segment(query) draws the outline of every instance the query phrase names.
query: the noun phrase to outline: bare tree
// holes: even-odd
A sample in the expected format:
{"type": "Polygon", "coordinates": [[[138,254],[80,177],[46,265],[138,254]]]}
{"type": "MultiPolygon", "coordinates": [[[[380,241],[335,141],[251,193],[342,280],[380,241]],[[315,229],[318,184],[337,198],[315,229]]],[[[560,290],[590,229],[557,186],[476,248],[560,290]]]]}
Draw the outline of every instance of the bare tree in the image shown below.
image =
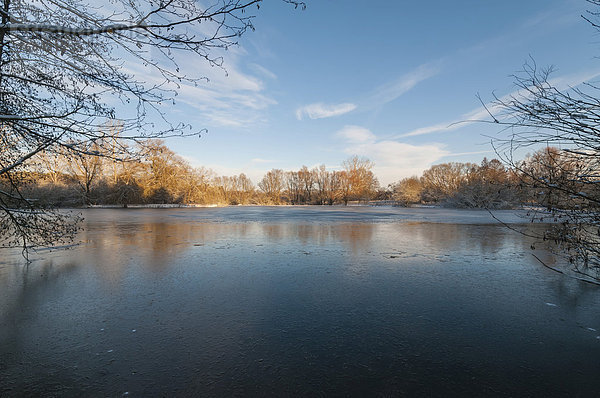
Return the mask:
{"type": "Polygon", "coordinates": [[[111,119],[105,128],[109,130],[108,134],[108,138],[105,139],[106,143],[102,145],[105,152],[107,165],[111,170],[111,181],[112,185],[116,185],[119,181],[119,177],[126,160],[132,160],[130,159],[125,159],[119,154],[131,152],[125,143],[118,139],[122,129],[121,123],[111,119]]]}
{"type": "Polygon", "coordinates": [[[517,185],[511,177],[513,173],[507,171],[504,165],[497,159],[489,160],[485,157],[480,165],[470,164],[465,165],[466,172],[464,180],[456,192],[445,199],[446,203],[454,207],[467,208],[483,208],[488,209],[511,208],[519,204],[521,197],[518,193],[517,185]]]}
{"type": "Polygon", "coordinates": [[[67,152],[65,157],[67,165],[67,171],[78,184],[81,192],[82,204],[87,205],[94,203],[91,196],[92,185],[98,180],[102,172],[102,158],[99,150],[100,146],[95,142],[81,147],[86,151],[79,151],[72,153],[67,152]]]}
{"type": "Polygon", "coordinates": [[[344,174],[342,174],[342,180],[343,200],[346,205],[349,200],[368,201],[374,194],[379,185],[377,180],[372,171],[374,165],[369,159],[353,156],[342,163],[344,170],[344,174]]]}
{"type": "Polygon", "coordinates": [[[423,200],[431,202],[440,202],[458,192],[462,185],[468,181],[468,175],[474,164],[451,162],[453,163],[445,163],[433,166],[424,172],[421,181],[423,189],[423,200]]]}
{"type": "Polygon", "coordinates": [[[250,201],[254,193],[254,185],[250,179],[243,173],[242,173],[237,176],[230,177],[231,184],[233,192],[233,199],[231,200],[231,204],[248,204],[250,201]]]}
{"type": "Polygon", "coordinates": [[[280,169],[274,169],[266,173],[266,174],[258,185],[272,203],[277,204],[281,203],[281,195],[285,187],[285,173],[280,169]]]}
{"type": "Polygon", "coordinates": [[[393,198],[397,201],[404,205],[409,205],[415,203],[419,203],[421,199],[423,188],[421,181],[416,175],[412,177],[405,178],[394,185],[393,190],[393,198]]]}
{"type": "MultiPolygon", "coordinates": [[[[253,27],[251,10],[257,10],[261,0],[211,0],[207,2],[192,0],[115,0],[111,2],[67,0],[1,0],[0,7],[0,176],[4,186],[0,192],[0,240],[3,245],[14,246],[16,241],[25,248],[70,237],[75,229],[72,220],[58,212],[49,213],[50,209],[41,209],[21,193],[17,177],[27,169],[33,156],[43,151],[51,155],[67,151],[73,156],[97,154],[88,152],[91,145],[105,145],[112,138],[119,142],[194,133],[186,124],[168,122],[161,108],[173,99],[180,84],[199,84],[204,76],[186,75],[179,67],[178,61],[183,54],[191,54],[213,66],[222,67],[223,61],[220,51],[236,44],[239,37],[253,27]],[[134,64],[150,72],[153,80],[136,79],[129,66],[134,64]],[[107,119],[120,119],[119,136],[104,127],[107,119]],[[162,120],[162,126],[154,124],[152,120],[162,120]],[[41,240],[35,238],[36,234],[46,237],[41,240]]],[[[121,145],[116,151],[102,151],[103,155],[121,159],[131,146],[121,145]]],[[[304,3],[294,0],[282,0],[297,6],[304,7],[304,3]]]]}
{"type": "Polygon", "coordinates": [[[313,170],[316,185],[317,193],[317,203],[322,205],[326,202],[331,186],[330,172],[326,171],[326,166],[323,164],[313,170]]]}
{"type": "Polygon", "coordinates": [[[298,176],[300,184],[302,202],[306,204],[310,204],[313,198],[313,190],[315,182],[315,173],[306,166],[302,166],[302,167],[298,172],[298,176]]]}
{"type": "Polygon", "coordinates": [[[346,174],[342,171],[331,171],[328,176],[328,180],[327,184],[328,188],[326,197],[328,205],[332,205],[338,201],[342,198],[342,192],[343,174],[346,174]]]}
{"type": "Polygon", "coordinates": [[[61,183],[66,171],[68,164],[62,155],[55,153],[49,153],[42,151],[36,155],[33,161],[35,165],[35,170],[39,173],[44,175],[52,185],[58,185],[61,183]]]}
{"type": "MultiPolygon", "coordinates": [[[[545,207],[544,212],[532,211],[532,219],[540,221],[551,220],[555,222],[539,239],[554,241],[575,266],[576,270],[598,278],[600,273],[600,87],[591,82],[575,87],[560,88],[554,85],[550,78],[552,68],[539,69],[533,61],[525,65],[521,73],[514,75],[514,80],[518,90],[515,94],[505,98],[496,98],[491,114],[492,122],[504,126],[509,133],[508,138],[494,140],[496,151],[507,164],[515,170],[520,179],[519,184],[535,196],[535,204],[545,207]],[[516,152],[539,148],[546,147],[524,161],[516,161],[516,152]]],[[[585,17],[597,30],[600,26],[595,22],[600,12],[591,12],[585,17]]],[[[590,0],[591,5],[600,6],[600,1],[590,0]]]]}
{"type": "Polygon", "coordinates": [[[302,188],[301,183],[298,172],[289,171],[285,173],[286,179],[288,201],[292,204],[300,204],[301,202],[302,188]]]}

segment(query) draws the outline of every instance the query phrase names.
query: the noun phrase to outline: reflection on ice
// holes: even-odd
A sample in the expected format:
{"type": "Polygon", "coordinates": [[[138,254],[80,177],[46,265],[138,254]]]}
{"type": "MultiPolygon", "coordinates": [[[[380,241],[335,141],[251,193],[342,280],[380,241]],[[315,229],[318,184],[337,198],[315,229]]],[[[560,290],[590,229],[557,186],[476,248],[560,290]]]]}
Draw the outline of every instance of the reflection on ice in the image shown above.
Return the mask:
{"type": "MultiPolygon", "coordinates": [[[[431,209],[354,209],[301,207],[297,208],[251,208],[87,211],[82,244],[66,251],[48,253],[26,268],[18,254],[3,259],[0,268],[0,395],[50,395],[117,396],[126,391],[133,396],[332,395],[489,395],[491,390],[506,395],[540,395],[550,390],[560,394],[597,392],[600,347],[598,343],[600,290],[546,269],[530,255],[530,243],[520,235],[487,220],[485,213],[431,209]],[[565,367],[573,367],[575,357],[577,372],[564,372],[565,367]]],[[[535,254],[550,264],[561,261],[539,248],[535,254]]]]}

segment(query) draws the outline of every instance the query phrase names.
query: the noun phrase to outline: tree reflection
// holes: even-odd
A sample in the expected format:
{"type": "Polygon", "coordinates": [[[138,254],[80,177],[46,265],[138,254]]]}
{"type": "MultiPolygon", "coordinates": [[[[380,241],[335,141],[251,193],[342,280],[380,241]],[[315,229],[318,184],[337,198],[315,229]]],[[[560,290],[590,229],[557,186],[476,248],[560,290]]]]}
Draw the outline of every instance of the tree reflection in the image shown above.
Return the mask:
{"type": "Polygon", "coordinates": [[[19,263],[14,263],[12,267],[4,267],[0,273],[0,324],[6,327],[0,327],[0,357],[4,357],[8,352],[13,353],[20,349],[22,339],[29,333],[27,325],[41,315],[40,311],[43,306],[48,304],[44,299],[49,291],[54,294],[67,287],[63,284],[59,283],[63,278],[77,270],[78,266],[72,262],[58,262],[50,260],[38,265],[34,263],[24,267],[19,263]]]}

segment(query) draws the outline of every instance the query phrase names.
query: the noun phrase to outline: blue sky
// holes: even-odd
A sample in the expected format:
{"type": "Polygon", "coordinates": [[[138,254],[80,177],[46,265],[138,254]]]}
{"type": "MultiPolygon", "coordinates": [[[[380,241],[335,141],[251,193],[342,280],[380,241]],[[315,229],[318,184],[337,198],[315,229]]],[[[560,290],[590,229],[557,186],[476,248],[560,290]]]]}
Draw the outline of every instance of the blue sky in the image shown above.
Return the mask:
{"type": "Polygon", "coordinates": [[[491,101],[493,91],[500,97],[515,91],[510,74],[517,72],[531,56],[539,66],[555,65],[556,71],[552,76],[565,85],[575,85],[600,75],[599,36],[580,16],[591,6],[583,0],[471,1],[440,1],[414,2],[374,0],[365,1],[309,0],[305,11],[296,10],[279,0],[266,0],[256,14],[255,30],[242,37],[239,46],[224,53],[226,72],[190,58],[182,59],[183,67],[211,79],[197,88],[182,86],[175,106],[167,108],[168,116],[173,121],[182,120],[210,132],[199,137],[168,139],[168,146],[196,166],[210,167],[220,174],[247,173],[256,184],[266,171],[275,168],[290,170],[324,164],[333,169],[353,154],[367,157],[375,163],[375,172],[383,186],[405,177],[417,174],[434,164],[451,161],[480,162],[484,156],[495,157],[488,136],[498,134],[497,126],[480,123],[451,124],[475,117],[484,118],[476,93],[491,101]]]}

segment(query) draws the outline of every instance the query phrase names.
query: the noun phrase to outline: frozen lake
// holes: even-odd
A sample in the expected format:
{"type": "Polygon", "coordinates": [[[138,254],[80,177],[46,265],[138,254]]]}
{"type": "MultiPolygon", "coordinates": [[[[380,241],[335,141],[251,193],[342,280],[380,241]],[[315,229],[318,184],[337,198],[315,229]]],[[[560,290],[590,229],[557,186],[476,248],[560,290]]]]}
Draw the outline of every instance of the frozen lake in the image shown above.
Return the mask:
{"type": "MultiPolygon", "coordinates": [[[[361,396],[536,395],[593,396],[600,390],[600,287],[576,281],[543,267],[532,255],[531,241],[499,224],[486,211],[354,207],[231,207],[186,209],[92,209],[83,211],[85,229],[80,235],[81,244],[69,250],[39,253],[27,268],[17,251],[0,253],[0,396],[331,396],[361,396]]],[[[524,220],[510,211],[494,213],[501,219],[519,228],[538,228],[543,226],[519,225],[524,220]]],[[[551,266],[558,260],[538,247],[535,254],[551,266]]]]}

